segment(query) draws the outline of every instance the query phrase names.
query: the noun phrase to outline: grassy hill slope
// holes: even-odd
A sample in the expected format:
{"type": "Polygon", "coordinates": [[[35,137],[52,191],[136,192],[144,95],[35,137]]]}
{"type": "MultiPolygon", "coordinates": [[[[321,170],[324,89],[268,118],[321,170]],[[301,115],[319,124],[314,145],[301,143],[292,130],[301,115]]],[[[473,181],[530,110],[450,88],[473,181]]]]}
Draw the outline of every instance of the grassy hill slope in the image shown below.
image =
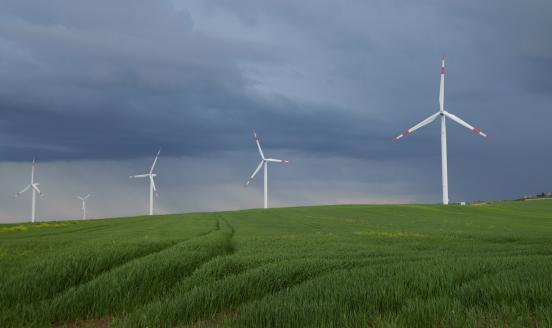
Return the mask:
{"type": "Polygon", "coordinates": [[[290,326],[305,327],[342,326],[411,327],[552,326],[552,201],[535,202],[508,202],[476,206],[404,205],[384,206],[330,206],[192,214],[35,224],[0,225],[0,327],[110,324],[115,327],[160,326],[211,326],[215,325],[249,327],[290,326]]]}

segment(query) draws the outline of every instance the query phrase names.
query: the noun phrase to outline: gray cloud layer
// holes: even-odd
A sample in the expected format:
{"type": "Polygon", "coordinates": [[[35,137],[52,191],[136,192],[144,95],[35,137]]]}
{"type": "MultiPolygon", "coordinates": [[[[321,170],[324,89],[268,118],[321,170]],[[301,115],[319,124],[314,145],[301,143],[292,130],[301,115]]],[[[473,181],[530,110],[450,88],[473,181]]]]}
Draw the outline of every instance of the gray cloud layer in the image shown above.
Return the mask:
{"type": "MultiPolygon", "coordinates": [[[[438,126],[431,126],[394,145],[388,139],[436,111],[440,53],[447,53],[446,109],[489,132],[494,137],[488,143],[457,126],[449,127],[451,179],[465,183],[456,190],[464,198],[510,196],[550,189],[551,174],[544,166],[552,160],[551,147],[545,133],[550,129],[552,90],[552,47],[548,34],[552,27],[552,4],[548,1],[436,1],[358,1],[316,0],[300,1],[208,0],[38,1],[0,0],[0,161],[27,161],[35,156],[44,161],[75,160],[127,160],[150,155],[160,145],[164,156],[184,156],[198,160],[226,152],[238,153],[251,150],[251,128],[257,128],[268,147],[280,152],[293,152],[309,158],[340,158],[346,161],[362,160],[383,163],[398,169],[406,162],[414,164],[413,172],[439,171],[438,126]]],[[[382,176],[381,183],[392,181],[382,176]]]]}

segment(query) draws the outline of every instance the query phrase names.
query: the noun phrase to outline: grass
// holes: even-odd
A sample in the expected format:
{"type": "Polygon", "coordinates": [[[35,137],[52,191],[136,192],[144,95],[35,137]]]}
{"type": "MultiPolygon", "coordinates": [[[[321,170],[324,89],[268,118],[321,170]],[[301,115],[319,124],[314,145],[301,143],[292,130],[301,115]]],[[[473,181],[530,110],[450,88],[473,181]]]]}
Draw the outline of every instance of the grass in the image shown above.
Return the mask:
{"type": "Polygon", "coordinates": [[[84,327],[109,323],[113,327],[283,327],[551,327],[552,321],[552,202],[502,202],[475,206],[402,205],[388,206],[329,206],[194,214],[0,226],[0,327],[46,327],[73,324],[84,327]]]}

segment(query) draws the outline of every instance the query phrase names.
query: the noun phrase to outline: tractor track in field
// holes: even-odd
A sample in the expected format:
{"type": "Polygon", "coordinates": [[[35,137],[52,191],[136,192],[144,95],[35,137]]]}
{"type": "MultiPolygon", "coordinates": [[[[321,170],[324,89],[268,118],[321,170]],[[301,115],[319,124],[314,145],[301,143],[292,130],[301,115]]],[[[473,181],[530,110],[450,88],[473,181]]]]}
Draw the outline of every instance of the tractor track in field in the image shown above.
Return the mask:
{"type": "MultiPolygon", "coordinates": [[[[65,286],[65,288],[58,291],[47,297],[37,299],[32,302],[22,302],[22,303],[31,305],[40,303],[59,296],[71,289],[79,286],[87,284],[97,279],[101,276],[125,266],[134,261],[138,261],[149,256],[160,253],[178,245],[187,242],[200,238],[217,231],[220,230],[219,222],[215,220],[215,227],[207,231],[185,239],[169,243],[166,245],[151,251],[146,251],[133,257],[125,259],[124,261],[119,262],[105,268],[96,272],[94,276],[82,280],[77,283],[65,286]]],[[[17,305],[10,305],[9,308],[15,307],[17,305]]]]}
{"type": "MultiPolygon", "coordinates": [[[[316,273],[298,279],[289,283],[285,283],[277,288],[271,290],[267,290],[257,295],[229,304],[215,313],[198,317],[188,321],[177,323],[177,325],[182,324],[187,327],[194,327],[198,322],[203,323],[211,323],[214,317],[218,318],[217,321],[222,321],[225,315],[231,313],[234,317],[239,312],[238,308],[244,305],[249,304],[270,296],[275,295],[285,290],[291,289],[309,282],[340,271],[354,270],[372,266],[381,266],[385,265],[387,261],[380,261],[383,263],[366,263],[362,265],[354,265],[358,263],[339,263],[329,264],[325,267],[320,268],[316,273]]],[[[204,289],[215,288],[217,284],[221,284],[224,280],[231,279],[239,279],[240,276],[246,276],[257,270],[259,270],[264,267],[276,266],[280,264],[284,265],[291,262],[296,262],[300,265],[302,263],[307,265],[310,260],[306,259],[284,260],[271,262],[248,268],[239,272],[208,283],[195,286],[204,289]]],[[[408,262],[414,262],[428,259],[409,259],[408,262]]],[[[172,299],[178,299],[179,295],[175,295],[172,299]]],[[[181,296],[191,291],[188,290],[181,296]]],[[[393,263],[399,259],[393,259],[393,263]]],[[[321,262],[325,261],[322,258],[321,262]]],[[[263,277],[258,280],[263,280],[263,277]]]]}
{"type": "MultiPolygon", "coordinates": [[[[373,263],[355,266],[350,263],[351,267],[332,267],[320,270],[318,273],[305,279],[301,279],[290,284],[283,285],[276,289],[255,297],[250,298],[236,304],[232,304],[221,311],[213,314],[209,317],[204,317],[199,320],[203,325],[212,322],[215,317],[218,322],[223,322],[225,316],[229,314],[233,317],[237,317],[240,307],[247,306],[248,304],[252,304],[267,297],[275,296],[286,290],[291,290],[316,280],[323,279],[327,276],[334,274],[341,271],[359,270],[373,266],[382,266],[387,263],[373,263]]],[[[197,320],[196,323],[188,323],[187,327],[195,327],[197,320]]],[[[408,262],[414,262],[424,260],[422,259],[413,259],[408,262]]],[[[244,271],[240,274],[256,269],[255,267],[244,271]]],[[[259,267],[269,265],[266,264],[259,267]]]]}
{"type": "MultiPolygon", "coordinates": [[[[194,327],[198,324],[205,324],[212,323],[214,317],[216,322],[222,322],[229,312],[234,317],[238,316],[239,308],[245,305],[253,303],[267,297],[274,296],[280,293],[284,290],[290,290],[315,280],[322,279],[326,276],[331,275],[339,271],[360,270],[365,268],[385,266],[391,263],[396,264],[404,262],[414,262],[431,261],[432,256],[406,259],[396,258],[378,258],[376,261],[359,265],[361,263],[342,263],[342,266],[337,265],[333,266],[329,265],[313,275],[281,286],[273,290],[267,291],[259,295],[231,304],[217,312],[200,318],[192,322],[184,322],[185,327],[194,327]]],[[[234,274],[198,287],[207,288],[221,282],[228,277],[246,275],[250,272],[258,269],[262,267],[266,267],[277,264],[280,262],[283,264],[296,261],[297,262],[307,261],[309,259],[297,259],[291,261],[285,260],[272,262],[249,268],[234,274]]],[[[459,289],[465,284],[478,279],[473,277],[466,277],[469,279],[458,279],[454,283],[455,289],[459,289]]],[[[499,270],[484,270],[483,275],[487,276],[497,274],[499,270]]]]}
{"type": "MultiPolygon", "coordinates": [[[[282,285],[278,288],[264,292],[260,295],[231,304],[220,311],[208,316],[203,316],[192,322],[186,322],[185,326],[194,327],[198,322],[203,323],[207,323],[212,322],[213,317],[219,318],[215,321],[221,321],[224,316],[228,313],[232,313],[232,316],[236,316],[239,307],[279,293],[283,290],[294,288],[301,285],[309,282],[340,271],[360,269],[373,266],[382,266],[391,263],[427,261],[433,259],[431,255],[415,258],[406,258],[391,256],[387,254],[383,256],[376,256],[373,260],[368,263],[349,263],[345,262],[333,265],[328,264],[328,267],[322,269],[317,273],[304,279],[300,279],[291,283],[282,285]]],[[[253,271],[258,270],[263,267],[268,267],[280,264],[284,265],[291,262],[308,262],[309,258],[299,258],[290,260],[276,260],[249,267],[243,270],[209,282],[195,286],[198,288],[208,288],[220,283],[226,279],[233,277],[234,278],[246,275],[253,271]]],[[[224,217],[218,216],[217,218],[223,221],[231,230],[233,235],[235,230],[224,217]]],[[[221,257],[231,256],[234,252],[230,254],[222,255],[221,257]]],[[[191,291],[189,288],[180,296],[191,291]]],[[[171,298],[178,298],[177,294],[171,298]]],[[[330,259],[332,260],[339,261],[338,259],[330,259]]],[[[211,261],[206,261],[204,265],[211,261]]],[[[320,259],[322,261],[329,259],[320,259]]],[[[162,299],[157,301],[163,301],[162,299]]]]}
{"type": "MultiPolygon", "coordinates": [[[[390,254],[382,255],[378,254],[378,256],[374,257],[367,263],[348,263],[344,262],[340,267],[329,265],[329,267],[322,269],[315,275],[283,285],[276,289],[267,291],[261,295],[244,300],[240,302],[231,304],[220,311],[210,315],[202,317],[194,322],[187,322],[186,324],[193,328],[198,322],[201,324],[212,323],[214,317],[216,322],[222,322],[229,312],[234,318],[237,314],[238,308],[270,296],[278,294],[283,290],[295,288],[315,280],[321,279],[328,275],[341,271],[354,270],[372,267],[376,267],[407,262],[421,262],[425,261],[432,262],[433,255],[419,256],[415,258],[408,258],[393,256],[390,254]]],[[[307,257],[302,259],[284,260],[272,261],[255,266],[250,267],[220,279],[217,279],[206,284],[195,286],[206,288],[222,281],[228,277],[246,275],[250,272],[266,266],[274,265],[278,263],[300,262],[309,260],[307,257]]],[[[473,280],[478,280],[477,276],[482,274],[486,276],[498,274],[498,270],[489,269],[482,272],[475,273],[467,277],[455,279],[454,288],[457,289],[473,280]]],[[[218,217],[228,226],[232,229],[232,233],[234,233],[233,227],[222,217],[218,217]]],[[[516,267],[511,265],[505,270],[510,270],[516,267]]],[[[471,258],[467,254],[463,258],[471,258]]],[[[222,255],[225,256],[230,256],[233,254],[222,255]]],[[[338,261],[340,259],[330,259],[338,261]]],[[[501,256],[497,255],[498,259],[501,256]]]]}
{"type": "MultiPolygon", "coordinates": [[[[195,327],[199,323],[199,325],[213,323],[213,321],[220,323],[230,314],[233,318],[239,315],[239,308],[245,305],[250,304],[268,297],[276,295],[285,290],[289,290],[331,274],[340,271],[350,270],[352,268],[333,268],[324,268],[317,273],[304,279],[299,279],[288,284],[284,284],[275,289],[264,292],[259,295],[250,298],[244,299],[237,303],[230,304],[219,311],[209,315],[203,316],[191,321],[179,323],[177,325],[183,324],[186,327],[195,327]]],[[[239,276],[266,266],[274,265],[280,261],[275,262],[266,264],[256,267],[247,269],[233,276],[239,276]]],[[[356,267],[353,269],[361,268],[363,267],[356,267]]]]}
{"type": "Polygon", "coordinates": [[[131,258],[124,262],[117,264],[106,269],[98,272],[98,274],[87,281],[84,281],[80,284],[84,284],[94,280],[99,276],[110,272],[126,265],[132,262],[137,261],[143,258],[157,254],[176,246],[180,244],[192,241],[200,238],[220,230],[218,226],[213,229],[207,231],[188,238],[177,241],[178,242],[171,243],[166,246],[151,252],[145,253],[135,257],[131,258]]]}
{"type": "MultiPolygon", "coordinates": [[[[215,313],[202,315],[196,318],[178,323],[177,325],[183,324],[186,327],[194,327],[206,324],[221,323],[227,318],[234,318],[238,316],[239,308],[254,303],[267,297],[275,296],[286,290],[297,288],[312,281],[318,280],[340,271],[357,270],[369,267],[374,267],[383,266],[388,263],[399,262],[406,262],[431,261],[431,257],[425,257],[408,259],[394,258],[383,258],[379,257],[376,261],[359,265],[361,263],[347,263],[332,265],[321,269],[313,275],[288,283],[282,285],[272,290],[268,290],[256,296],[232,303],[225,306],[215,313]]],[[[483,270],[484,272],[475,273],[466,277],[458,279],[454,282],[454,289],[459,289],[465,284],[473,280],[479,280],[475,277],[481,273],[485,276],[497,274],[497,270],[483,270]]],[[[285,260],[280,261],[275,261],[248,268],[232,275],[233,276],[247,275],[250,272],[265,266],[275,265],[281,262],[283,263],[291,261],[285,260]]],[[[197,287],[202,288],[216,287],[216,283],[225,280],[228,276],[197,287]]],[[[221,223],[223,223],[234,233],[233,228],[225,218],[220,217],[221,223]]],[[[208,260],[197,266],[196,269],[204,265],[218,256],[216,256],[208,260]]],[[[307,261],[309,258],[292,260],[298,262],[307,261]]],[[[222,256],[230,256],[234,252],[222,256]]],[[[157,301],[163,302],[162,298],[157,301]]]]}
{"type": "Polygon", "coordinates": [[[220,228],[217,221],[215,227],[215,228],[209,230],[205,232],[203,232],[191,237],[172,242],[165,247],[156,250],[130,259],[126,261],[101,272],[102,273],[109,271],[114,270],[129,263],[154,254],[163,252],[164,251],[179,244],[191,241],[203,237],[219,230],[220,228]]]}
{"type": "MultiPolygon", "coordinates": [[[[123,267],[131,262],[140,260],[142,258],[158,253],[160,253],[166,250],[184,243],[199,239],[215,232],[222,230],[221,226],[221,222],[226,225],[232,236],[234,232],[233,227],[224,219],[220,220],[217,216],[215,219],[215,228],[208,231],[174,244],[161,250],[143,256],[137,257],[120,265],[113,267],[109,270],[105,271],[86,282],[77,286],[93,283],[97,279],[101,279],[102,276],[116,270],[121,267],[123,267]]],[[[191,267],[190,266],[188,276],[197,269],[214,258],[221,255],[216,255],[200,261],[191,267]]],[[[82,321],[76,321],[68,321],[64,323],[57,323],[51,327],[64,327],[68,325],[75,324],[82,321]]],[[[157,295],[152,295],[152,299],[162,300],[166,295],[164,292],[157,295]]],[[[84,323],[90,323],[93,325],[97,322],[103,322],[106,320],[85,320],[84,323]]],[[[178,280],[168,284],[163,288],[170,290],[178,281],[178,280]]],[[[111,313],[109,318],[113,318],[112,315],[117,315],[121,313],[119,310],[117,310],[111,313]]],[[[134,308],[139,308],[145,304],[137,304],[134,308]]],[[[65,290],[55,295],[57,296],[62,294],[67,290],[65,290]]],[[[232,247],[232,252],[234,251],[232,247]]]]}

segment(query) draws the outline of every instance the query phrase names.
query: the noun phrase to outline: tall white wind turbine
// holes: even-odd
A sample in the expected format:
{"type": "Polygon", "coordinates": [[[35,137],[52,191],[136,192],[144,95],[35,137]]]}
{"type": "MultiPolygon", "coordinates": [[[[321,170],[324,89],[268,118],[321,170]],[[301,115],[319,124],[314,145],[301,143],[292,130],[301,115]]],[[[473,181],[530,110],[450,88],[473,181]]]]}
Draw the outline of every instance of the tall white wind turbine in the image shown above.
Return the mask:
{"type": "Polygon", "coordinates": [[[32,193],[32,199],[31,218],[31,222],[34,223],[35,222],[36,210],[36,194],[38,191],[38,194],[42,196],[43,195],[39,189],[38,187],[39,183],[35,182],[35,176],[36,162],[33,158],[31,174],[31,180],[30,184],[23,188],[20,192],[16,193],[16,197],[17,197],[25,192],[29,189],[31,189],[32,193]]]}
{"type": "Polygon", "coordinates": [[[268,162],[279,163],[290,163],[286,160],[275,159],[271,158],[265,158],[265,157],[260,145],[259,139],[255,131],[253,131],[256,143],[261,157],[261,161],[258,166],[250,177],[247,181],[245,186],[248,186],[251,182],[260,169],[264,166],[264,209],[268,208],[268,162]]]}
{"type": "Polygon", "coordinates": [[[82,219],[85,220],[86,218],[86,204],[87,200],[91,195],[92,194],[88,194],[85,196],[77,196],[75,197],[82,201],[82,219]]]}
{"type": "Polygon", "coordinates": [[[149,215],[153,215],[153,199],[154,193],[155,191],[155,196],[158,197],[157,189],[155,184],[154,179],[157,175],[156,173],[153,173],[154,169],[159,157],[160,153],[161,150],[159,150],[156,155],[152,165],[148,173],[138,175],[130,176],[130,178],[149,178],[150,183],[149,194],[149,215]]]}
{"type": "Polygon", "coordinates": [[[430,116],[410,129],[406,130],[393,140],[398,140],[404,137],[418,129],[434,121],[439,115],[441,119],[441,145],[442,167],[442,201],[445,206],[449,203],[448,188],[447,154],[446,123],[446,117],[472,131],[476,134],[488,139],[488,135],[482,132],[481,129],[474,127],[464,121],[454,114],[447,112],[444,108],[444,90],[445,68],[445,57],[442,58],[439,98],[439,104],[440,108],[438,112],[430,116]]]}

